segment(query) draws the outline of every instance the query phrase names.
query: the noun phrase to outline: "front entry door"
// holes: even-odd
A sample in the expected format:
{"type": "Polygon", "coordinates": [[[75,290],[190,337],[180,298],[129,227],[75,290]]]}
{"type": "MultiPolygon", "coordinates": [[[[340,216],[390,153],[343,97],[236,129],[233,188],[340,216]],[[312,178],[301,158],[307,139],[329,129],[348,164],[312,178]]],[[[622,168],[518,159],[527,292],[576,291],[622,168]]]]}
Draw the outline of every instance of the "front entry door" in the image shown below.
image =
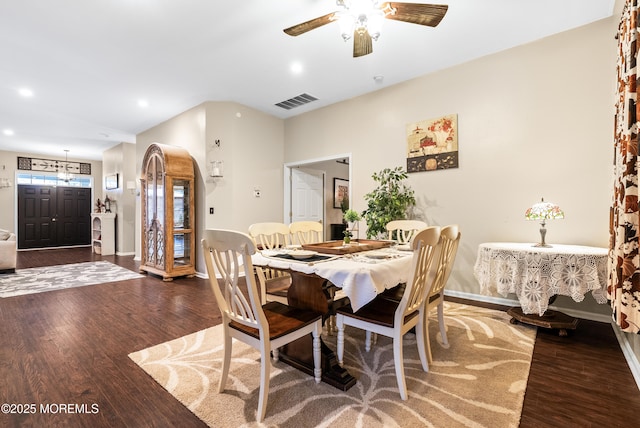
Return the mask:
{"type": "Polygon", "coordinates": [[[91,239],[90,233],[91,189],[85,188],[54,186],[18,185],[18,249],[24,249],[82,245],[90,245],[91,239]]]}

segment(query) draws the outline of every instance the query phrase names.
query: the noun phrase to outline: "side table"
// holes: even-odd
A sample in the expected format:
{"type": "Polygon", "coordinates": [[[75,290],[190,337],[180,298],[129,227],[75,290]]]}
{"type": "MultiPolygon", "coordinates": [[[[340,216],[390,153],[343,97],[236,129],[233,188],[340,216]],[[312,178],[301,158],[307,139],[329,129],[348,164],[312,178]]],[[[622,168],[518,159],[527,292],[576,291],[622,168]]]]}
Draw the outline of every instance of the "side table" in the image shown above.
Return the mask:
{"type": "Polygon", "coordinates": [[[489,295],[496,291],[505,297],[512,292],[517,296],[520,306],[508,310],[512,323],[521,322],[547,328],[557,328],[561,336],[567,335],[567,331],[577,327],[578,320],[560,312],[548,310],[548,305],[554,302],[557,295],[569,296],[576,302],[582,301],[586,293],[590,291],[597,302],[603,304],[607,302],[606,291],[608,249],[604,248],[572,245],[555,245],[551,247],[536,247],[531,243],[484,243],[479,246],[477,259],[474,268],[474,274],[480,285],[482,294],[489,295]]]}

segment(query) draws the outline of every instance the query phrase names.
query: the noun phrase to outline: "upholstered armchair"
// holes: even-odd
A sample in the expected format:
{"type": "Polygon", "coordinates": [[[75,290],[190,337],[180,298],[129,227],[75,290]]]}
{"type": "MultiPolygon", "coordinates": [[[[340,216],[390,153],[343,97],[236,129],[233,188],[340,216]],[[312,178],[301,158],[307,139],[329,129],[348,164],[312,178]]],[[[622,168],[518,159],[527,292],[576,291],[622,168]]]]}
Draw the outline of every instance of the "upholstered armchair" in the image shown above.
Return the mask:
{"type": "Polygon", "coordinates": [[[0,273],[14,272],[16,267],[16,259],[17,249],[16,234],[0,229],[0,273]]]}

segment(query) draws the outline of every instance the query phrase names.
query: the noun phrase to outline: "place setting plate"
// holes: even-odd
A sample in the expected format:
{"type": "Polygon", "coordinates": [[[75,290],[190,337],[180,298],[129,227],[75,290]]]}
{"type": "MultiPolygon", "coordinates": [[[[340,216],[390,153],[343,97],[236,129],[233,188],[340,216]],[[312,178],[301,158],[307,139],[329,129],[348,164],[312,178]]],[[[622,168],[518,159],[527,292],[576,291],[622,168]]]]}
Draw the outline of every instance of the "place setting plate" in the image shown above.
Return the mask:
{"type": "Polygon", "coordinates": [[[390,254],[386,252],[378,251],[372,251],[364,253],[362,255],[368,258],[375,259],[385,259],[390,258],[390,254]]]}
{"type": "Polygon", "coordinates": [[[308,250],[299,250],[295,250],[290,252],[289,255],[295,259],[298,260],[303,260],[308,259],[318,254],[317,252],[308,250]]]}

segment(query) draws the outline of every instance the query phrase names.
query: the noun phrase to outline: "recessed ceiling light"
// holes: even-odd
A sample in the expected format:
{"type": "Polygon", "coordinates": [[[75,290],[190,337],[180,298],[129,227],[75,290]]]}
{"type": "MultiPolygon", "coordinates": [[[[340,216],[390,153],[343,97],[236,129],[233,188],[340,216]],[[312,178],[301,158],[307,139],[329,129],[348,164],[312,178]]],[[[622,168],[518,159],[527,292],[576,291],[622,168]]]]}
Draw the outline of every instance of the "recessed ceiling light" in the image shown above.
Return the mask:
{"type": "Polygon", "coordinates": [[[9,129],[4,129],[3,132],[4,135],[9,136],[13,136],[15,134],[13,130],[9,129]]]}
{"type": "Polygon", "coordinates": [[[290,68],[292,73],[294,74],[298,74],[302,73],[303,69],[303,65],[299,62],[296,62],[292,63],[290,68]]]}
{"type": "Polygon", "coordinates": [[[382,83],[384,79],[384,76],[380,75],[375,75],[374,77],[373,75],[373,80],[377,83],[382,83]]]}
{"type": "Polygon", "coordinates": [[[33,96],[33,92],[31,89],[27,88],[22,88],[18,90],[19,94],[24,97],[31,97],[33,96]]]}
{"type": "Polygon", "coordinates": [[[139,100],[138,101],[138,106],[142,108],[147,108],[149,106],[149,102],[147,100],[141,99],[139,100]]]}

